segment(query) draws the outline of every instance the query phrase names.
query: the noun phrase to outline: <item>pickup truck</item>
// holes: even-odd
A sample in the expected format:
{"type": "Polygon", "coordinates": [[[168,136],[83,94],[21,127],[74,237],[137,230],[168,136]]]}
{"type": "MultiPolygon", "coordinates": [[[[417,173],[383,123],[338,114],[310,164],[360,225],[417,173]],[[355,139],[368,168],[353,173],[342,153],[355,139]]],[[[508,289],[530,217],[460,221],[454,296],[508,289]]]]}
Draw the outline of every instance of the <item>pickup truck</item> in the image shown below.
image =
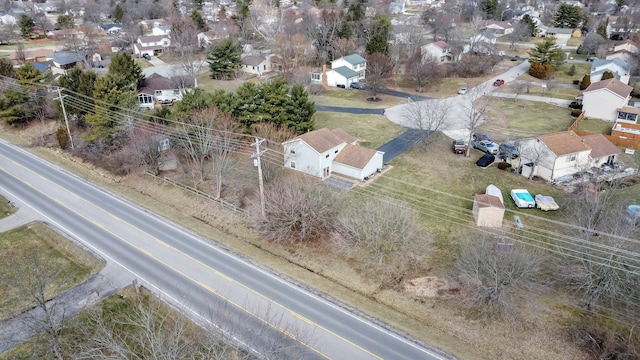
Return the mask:
{"type": "Polygon", "coordinates": [[[505,82],[505,81],[501,79],[498,79],[493,82],[493,86],[500,86],[504,84],[505,82]]]}
{"type": "Polygon", "coordinates": [[[456,154],[464,154],[466,151],[466,146],[464,141],[462,140],[453,140],[452,147],[453,152],[456,154]]]}

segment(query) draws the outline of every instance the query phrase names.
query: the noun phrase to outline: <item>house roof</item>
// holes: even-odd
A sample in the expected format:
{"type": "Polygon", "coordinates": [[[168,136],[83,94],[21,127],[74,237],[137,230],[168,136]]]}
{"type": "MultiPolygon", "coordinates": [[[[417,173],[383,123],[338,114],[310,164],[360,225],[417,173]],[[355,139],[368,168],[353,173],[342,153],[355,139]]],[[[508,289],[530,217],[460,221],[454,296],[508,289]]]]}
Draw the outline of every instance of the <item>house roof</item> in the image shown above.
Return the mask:
{"type": "Polygon", "coordinates": [[[244,65],[248,65],[255,66],[259,65],[266,60],[266,57],[262,55],[250,55],[243,58],[242,59],[242,64],[244,65]]]}
{"type": "Polygon", "coordinates": [[[366,59],[357,54],[351,54],[353,55],[344,56],[343,59],[349,63],[353,65],[355,65],[362,64],[366,62],[366,59]]]}
{"type": "Polygon", "coordinates": [[[601,134],[594,134],[596,135],[583,136],[582,138],[587,145],[591,148],[590,156],[595,159],[619,154],[620,150],[603,135],[601,134]]]}
{"type": "Polygon", "coordinates": [[[43,72],[50,68],[51,65],[49,63],[43,62],[33,62],[32,64],[39,72],[43,72]]]}
{"type": "Polygon", "coordinates": [[[140,42],[145,43],[152,42],[156,42],[160,41],[164,39],[169,39],[169,36],[167,35],[151,35],[147,36],[140,36],[139,38],[140,42]]]}
{"type": "Polygon", "coordinates": [[[612,78],[596,82],[591,84],[588,88],[583,91],[583,93],[604,89],[606,89],[618,95],[623,98],[627,98],[630,94],[633,89],[634,88],[614,78],[612,78]]]}
{"type": "Polygon", "coordinates": [[[331,70],[336,72],[340,75],[347,79],[357,77],[359,76],[358,72],[355,71],[345,66],[342,66],[331,70]]]}
{"type": "Polygon", "coordinates": [[[153,74],[146,78],[144,84],[143,88],[139,89],[141,93],[152,94],[153,96],[155,90],[165,90],[178,89],[182,86],[178,86],[184,79],[184,84],[188,87],[193,86],[194,82],[192,78],[186,77],[178,79],[178,78],[171,79],[161,75],[157,73],[153,73],[153,74]]]}
{"type": "Polygon", "coordinates": [[[474,200],[478,205],[478,207],[483,208],[493,207],[495,208],[504,209],[504,206],[501,200],[496,196],[491,195],[487,194],[477,194],[474,196],[474,200]]]}
{"type": "MultiPolygon", "coordinates": [[[[31,50],[23,51],[24,58],[27,59],[31,59],[41,57],[46,57],[50,56],[54,53],[53,50],[47,49],[39,49],[35,50],[31,50]]],[[[11,60],[17,60],[18,56],[18,52],[11,52],[9,55],[11,60]]]]}
{"type": "Polygon", "coordinates": [[[616,111],[627,113],[638,114],[640,115],[640,108],[625,106],[616,109],[616,111]]]}
{"type": "Polygon", "coordinates": [[[513,28],[512,24],[506,21],[488,21],[485,23],[487,27],[493,26],[495,27],[499,27],[503,29],[513,28]]]}
{"type": "Polygon", "coordinates": [[[566,131],[564,132],[559,132],[540,136],[539,140],[543,142],[556,156],[560,156],[575,153],[586,151],[590,151],[590,147],[577,135],[572,131],[566,131]]]}
{"type": "Polygon", "coordinates": [[[52,60],[56,63],[60,65],[66,65],[84,61],[84,57],[80,54],[68,52],[62,52],[58,53],[54,53],[53,55],[53,59],[52,60]]]}
{"type": "Polygon", "coordinates": [[[547,33],[564,34],[571,34],[573,31],[573,29],[569,28],[547,27],[547,33]]]}
{"type": "Polygon", "coordinates": [[[315,130],[296,137],[288,141],[284,142],[286,144],[297,140],[301,140],[303,141],[319,153],[322,153],[345,142],[345,140],[341,138],[341,135],[327,128],[320,128],[322,129],[315,130]]]}
{"type": "Polygon", "coordinates": [[[105,30],[110,30],[108,29],[116,28],[121,29],[122,27],[122,25],[121,24],[111,23],[109,24],[105,24],[101,25],[101,28],[105,30]]]}
{"type": "Polygon", "coordinates": [[[626,71],[627,75],[631,69],[631,65],[625,61],[619,58],[614,58],[612,59],[596,59],[593,61],[591,70],[593,73],[597,69],[606,69],[606,67],[613,64],[617,66],[626,71]]]}
{"type": "Polygon", "coordinates": [[[337,128],[331,130],[333,134],[340,138],[341,139],[345,142],[349,144],[356,143],[357,139],[349,134],[341,128],[337,128]]]}
{"type": "Polygon", "coordinates": [[[347,144],[339,153],[334,160],[335,162],[354,167],[354,168],[363,169],[371,160],[376,154],[378,150],[366,148],[357,145],[347,144]]]}
{"type": "Polygon", "coordinates": [[[446,49],[451,48],[451,45],[450,45],[444,41],[437,41],[430,44],[428,45],[433,45],[438,47],[442,49],[446,49]]]}

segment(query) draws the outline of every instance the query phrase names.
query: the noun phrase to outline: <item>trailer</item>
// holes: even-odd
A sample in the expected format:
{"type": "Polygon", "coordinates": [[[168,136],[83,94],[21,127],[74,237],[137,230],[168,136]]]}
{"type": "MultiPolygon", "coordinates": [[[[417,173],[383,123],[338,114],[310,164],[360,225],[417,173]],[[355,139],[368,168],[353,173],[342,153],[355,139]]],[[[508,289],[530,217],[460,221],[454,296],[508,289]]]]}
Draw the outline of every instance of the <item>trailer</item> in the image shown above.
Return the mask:
{"type": "Polygon", "coordinates": [[[535,199],[536,207],[541,210],[546,211],[554,210],[558,210],[559,208],[558,204],[555,202],[554,198],[550,196],[545,196],[540,194],[536,194],[538,195],[535,195],[535,199]]]}

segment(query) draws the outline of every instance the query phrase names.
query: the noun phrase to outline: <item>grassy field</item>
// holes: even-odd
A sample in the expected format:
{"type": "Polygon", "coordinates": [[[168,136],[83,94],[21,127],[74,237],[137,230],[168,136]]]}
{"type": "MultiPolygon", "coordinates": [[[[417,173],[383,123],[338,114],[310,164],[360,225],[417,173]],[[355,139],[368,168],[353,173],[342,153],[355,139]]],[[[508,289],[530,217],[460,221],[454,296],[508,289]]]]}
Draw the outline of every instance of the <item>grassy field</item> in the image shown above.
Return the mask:
{"type": "Polygon", "coordinates": [[[10,215],[11,214],[16,210],[4,197],[0,196],[0,218],[3,218],[10,215]]]}
{"type": "Polygon", "coordinates": [[[613,126],[612,122],[605,121],[597,119],[588,119],[588,118],[581,121],[577,128],[579,130],[585,131],[593,133],[600,134],[610,135],[613,126]]]}
{"type": "Polygon", "coordinates": [[[369,91],[350,89],[345,89],[328,87],[319,95],[313,95],[309,98],[318,105],[325,105],[345,107],[364,108],[379,108],[377,109],[387,108],[407,101],[406,99],[383,94],[378,94],[380,101],[373,102],[366,100],[372,96],[369,91]]]}
{"type": "Polygon", "coordinates": [[[370,148],[376,148],[397,136],[406,129],[389,121],[382,115],[360,115],[332,112],[316,112],[313,117],[317,129],[325,127],[332,129],[337,128],[341,128],[351,135],[359,139],[361,145],[370,148]]]}
{"type": "Polygon", "coordinates": [[[485,124],[481,126],[481,130],[492,133],[495,141],[502,141],[517,138],[530,137],[548,133],[567,130],[574,120],[571,116],[568,108],[558,106],[540,102],[521,100],[494,98],[490,98],[490,103],[485,116],[488,120],[485,124]]]}
{"type": "Polygon", "coordinates": [[[580,46],[582,43],[584,38],[572,37],[567,41],[567,46],[580,46]]]}
{"type": "MultiPolygon", "coordinates": [[[[102,268],[102,263],[66,239],[62,235],[41,223],[32,223],[0,234],[0,269],[13,269],[16,265],[27,266],[29,261],[33,260],[34,253],[38,255],[37,260],[42,264],[46,264],[47,271],[55,271],[58,275],[56,279],[57,283],[53,284],[46,289],[47,297],[52,297],[83,282],[102,268]]],[[[28,298],[22,297],[18,287],[4,283],[0,283],[0,291],[3,295],[0,299],[0,320],[5,319],[34,306],[28,298]]]]}

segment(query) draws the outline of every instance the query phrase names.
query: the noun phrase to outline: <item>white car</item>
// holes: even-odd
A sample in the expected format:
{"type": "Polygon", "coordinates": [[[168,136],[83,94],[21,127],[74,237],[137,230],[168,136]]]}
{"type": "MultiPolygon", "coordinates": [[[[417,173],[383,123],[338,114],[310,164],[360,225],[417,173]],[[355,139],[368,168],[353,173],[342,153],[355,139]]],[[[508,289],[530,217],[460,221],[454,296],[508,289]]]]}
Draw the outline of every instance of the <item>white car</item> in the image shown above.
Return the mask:
{"type": "Polygon", "coordinates": [[[458,94],[463,95],[467,93],[468,89],[465,87],[463,87],[459,89],[458,94]]]}
{"type": "Polygon", "coordinates": [[[529,192],[525,189],[513,189],[510,193],[511,197],[515,204],[519,208],[534,208],[536,205],[534,199],[529,192]]]}

